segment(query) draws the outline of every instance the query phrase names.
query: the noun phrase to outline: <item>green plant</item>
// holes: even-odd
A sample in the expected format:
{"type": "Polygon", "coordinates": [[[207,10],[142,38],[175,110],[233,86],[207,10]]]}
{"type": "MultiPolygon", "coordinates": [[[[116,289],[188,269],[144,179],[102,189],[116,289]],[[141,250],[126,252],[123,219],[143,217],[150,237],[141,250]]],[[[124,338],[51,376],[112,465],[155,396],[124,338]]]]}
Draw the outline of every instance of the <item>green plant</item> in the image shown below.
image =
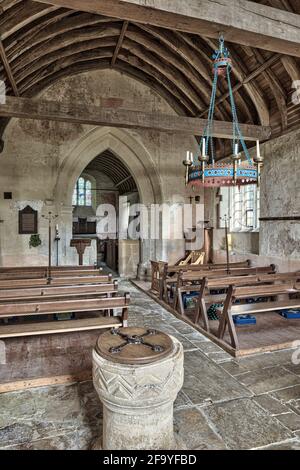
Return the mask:
{"type": "Polygon", "coordinates": [[[40,246],[42,242],[41,243],[40,235],[38,234],[35,234],[31,235],[29,242],[29,246],[30,248],[35,247],[36,247],[40,246]]]}

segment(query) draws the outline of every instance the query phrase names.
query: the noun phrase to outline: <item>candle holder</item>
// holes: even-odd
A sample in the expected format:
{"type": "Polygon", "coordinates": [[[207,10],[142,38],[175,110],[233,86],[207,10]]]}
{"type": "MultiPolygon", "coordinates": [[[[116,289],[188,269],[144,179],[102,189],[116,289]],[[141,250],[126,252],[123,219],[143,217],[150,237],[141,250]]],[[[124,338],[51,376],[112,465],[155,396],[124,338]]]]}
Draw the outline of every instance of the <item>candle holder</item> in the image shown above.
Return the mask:
{"type": "Polygon", "coordinates": [[[185,180],[185,185],[187,186],[189,179],[189,169],[193,164],[193,162],[189,159],[187,159],[183,161],[183,165],[186,167],[185,180]]]}
{"type": "Polygon", "coordinates": [[[233,181],[235,186],[237,183],[237,173],[238,167],[240,163],[241,159],[241,155],[238,153],[237,153],[232,156],[233,166],[233,181]]]}
{"type": "Polygon", "coordinates": [[[205,167],[206,165],[209,161],[209,156],[205,154],[203,154],[198,157],[199,162],[200,160],[201,166],[202,176],[201,174],[202,181],[204,184],[205,174],[205,167]]]}
{"type": "Polygon", "coordinates": [[[259,151],[258,151],[256,156],[253,159],[255,165],[257,170],[257,187],[261,186],[260,185],[261,175],[261,170],[263,166],[264,162],[264,160],[263,155],[262,157],[259,151]]]}

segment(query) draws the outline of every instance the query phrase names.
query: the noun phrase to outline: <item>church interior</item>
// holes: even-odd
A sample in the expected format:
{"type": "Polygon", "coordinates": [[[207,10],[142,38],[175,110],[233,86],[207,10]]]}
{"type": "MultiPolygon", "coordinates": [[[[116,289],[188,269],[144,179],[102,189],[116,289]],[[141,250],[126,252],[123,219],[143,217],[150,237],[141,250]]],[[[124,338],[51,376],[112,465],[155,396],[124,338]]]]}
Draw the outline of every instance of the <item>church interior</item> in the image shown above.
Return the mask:
{"type": "Polygon", "coordinates": [[[0,450],[300,450],[300,2],[296,0],[152,0],[0,0],[0,450]]]}

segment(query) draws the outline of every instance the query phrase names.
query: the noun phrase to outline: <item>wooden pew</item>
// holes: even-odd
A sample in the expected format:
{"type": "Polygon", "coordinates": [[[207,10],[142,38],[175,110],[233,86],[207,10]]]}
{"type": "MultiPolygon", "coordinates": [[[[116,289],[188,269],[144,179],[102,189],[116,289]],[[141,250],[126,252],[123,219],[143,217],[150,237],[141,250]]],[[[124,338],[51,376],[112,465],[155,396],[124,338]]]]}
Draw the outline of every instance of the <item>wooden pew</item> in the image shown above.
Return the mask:
{"type": "MultiPolygon", "coordinates": [[[[40,266],[27,266],[5,267],[0,267],[0,273],[12,273],[36,271],[44,271],[48,269],[48,266],[43,265],[43,266],[38,265],[40,266]]],[[[68,271],[83,270],[102,270],[102,268],[97,268],[96,266],[92,265],[85,265],[81,266],[77,265],[63,265],[59,266],[54,266],[52,267],[52,271],[64,271],[64,270],[68,271]]]]}
{"type": "Polygon", "coordinates": [[[50,315],[65,313],[78,313],[76,314],[107,312],[117,309],[122,312],[116,316],[98,316],[95,318],[87,318],[63,321],[47,321],[31,323],[27,322],[10,325],[0,325],[0,338],[38,335],[98,329],[127,326],[128,316],[128,307],[131,296],[127,293],[123,296],[104,298],[93,298],[66,300],[50,300],[43,302],[5,303],[0,304],[0,319],[6,319],[12,317],[24,317],[29,318],[37,316],[50,315]]]}
{"type": "Polygon", "coordinates": [[[180,267],[176,267],[176,271],[171,273],[170,269],[173,267],[167,267],[165,266],[162,274],[161,281],[161,286],[160,290],[161,294],[161,299],[167,300],[167,286],[177,282],[178,274],[181,273],[186,273],[186,274],[190,273],[192,277],[197,274],[201,275],[202,272],[213,271],[217,271],[221,273],[222,271],[226,271],[226,274],[233,274],[236,269],[253,269],[248,266],[238,266],[233,263],[230,267],[230,272],[224,265],[220,264],[221,265],[205,265],[184,267],[181,270],[180,267]]]}
{"type": "Polygon", "coordinates": [[[0,280],[0,291],[3,289],[15,289],[35,287],[56,286],[82,285],[89,284],[95,284],[112,283],[112,274],[107,275],[90,276],[68,277],[55,277],[49,282],[47,278],[31,279],[0,280]]]}
{"type": "MultiPolygon", "coordinates": [[[[173,301],[173,307],[176,311],[178,304],[179,300],[179,290],[188,285],[189,290],[193,290],[192,286],[201,284],[204,278],[208,278],[210,279],[215,278],[219,279],[219,278],[247,276],[253,275],[256,276],[260,274],[274,274],[276,269],[275,265],[271,265],[263,267],[243,268],[232,268],[229,275],[227,270],[222,269],[210,270],[195,272],[184,272],[180,271],[177,275],[176,287],[175,289],[173,301]]],[[[167,279],[164,287],[165,295],[168,300],[168,291],[171,285],[175,285],[175,280],[171,279],[167,279]]]]}
{"type": "MultiPolygon", "coordinates": [[[[181,271],[195,271],[217,269],[227,269],[227,263],[213,264],[191,265],[168,265],[168,263],[163,261],[151,261],[151,291],[159,293],[159,298],[163,299],[164,285],[167,277],[174,276],[181,271]]],[[[230,263],[230,267],[235,268],[245,268],[250,267],[251,263],[250,260],[247,260],[243,262],[230,263]]]]}
{"type": "MultiPolygon", "coordinates": [[[[0,273],[0,280],[29,279],[34,279],[44,277],[48,278],[48,272],[45,270],[36,271],[30,270],[32,271],[20,271],[16,272],[0,273]]],[[[96,269],[88,270],[81,270],[75,269],[77,270],[63,270],[61,271],[51,270],[51,277],[67,277],[88,276],[98,276],[101,271],[96,269]]]]}
{"type": "Polygon", "coordinates": [[[64,299],[84,297],[108,296],[115,295],[118,291],[118,283],[115,279],[112,283],[94,284],[56,287],[49,286],[20,289],[10,289],[0,290],[0,303],[8,302],[31,301],[44,301],[48,299],[58,299],[62,298],[64,299]]]}
{"type": "Polygon", "coordinates": [[[221,316],[217,337],[223,340],[227,327],[230,336],[231,344],[236,350],[240,349],[235,325],[233,319],[235,315],[264,313],[293,308],[300,308],[300,298],[292,299],[288,296],[292,294],[300,294],[299,283],[287,280],[283,283],[268,285],[264,285],[240,286],[230,285],[226,297],[223,308],[218,311],[221,316]],[[235,301],[249,299],[247,298],[271,297],[285,295],[287,298],[283,300],[245,304],[232,305],[235,301]]]}
{"type": "MultiPolygon", "coordinates": [[[[209,323],[207,311],[207,307],[215,303],[223,304],[226,299],[227,292],[223,294],[211,294],[210,290],[216,289],[218,290],[223,289],[227,291],[229,287],[231,285],[240,286],[263,285],[263,284],[272,285],[278,283],[286,283],[286,282],[295,284],[300,278],[300,270],[299,272],[295,272],[261,275],[260,274],[251,276],[252,275],[247,276],[218,278],[204,278],[199,286],[193,287],[193,292],[199,292],[195,308],[195,316],[194,323],[198,324],[201,318],[202,319],[204,327],[209,332],[209,323]]],[[[192,289],[189,287],[183,287],[179,289],[179,297],[180,313],[184,315],[184,308],[182,300],[182,295],[192,289]]]]}

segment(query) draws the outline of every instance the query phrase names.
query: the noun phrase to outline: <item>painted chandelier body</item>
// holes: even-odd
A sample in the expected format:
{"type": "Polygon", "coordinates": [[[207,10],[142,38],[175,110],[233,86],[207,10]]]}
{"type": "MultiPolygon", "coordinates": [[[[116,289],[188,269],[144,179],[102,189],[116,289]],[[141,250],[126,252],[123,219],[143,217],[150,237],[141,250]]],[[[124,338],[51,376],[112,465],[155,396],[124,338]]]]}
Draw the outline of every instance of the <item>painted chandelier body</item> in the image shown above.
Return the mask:
{"type": "Polygon", "coordinates": [[[193,156],[187,151],[187,158],[183,162],[186,168],[186,185],[207,187],[234,186],[236,185],[259,184],[260,176],[260,172],[263,161],[260,155],[259,142],[257,142],[257,154],[253,162],[251,158],[239,126],[231,82],[230,76],[232,68],[232,63],[228,49],[224,46],[224,38],[221,36],[219,40],[219,49],[214,52],[213,59],[214,59],[213,68],[214,77],[207,123],[200,145],[199,163],[195,164],[193,160],[193,156]],[[214,143],[212,135],[216,95],[219,76],[227,79],[233,122],[232,153],[231,163],[215,163],[215,158],[214,143]],[[240,150],[247,159],[241,163],[241,155],[240,150]]]}

